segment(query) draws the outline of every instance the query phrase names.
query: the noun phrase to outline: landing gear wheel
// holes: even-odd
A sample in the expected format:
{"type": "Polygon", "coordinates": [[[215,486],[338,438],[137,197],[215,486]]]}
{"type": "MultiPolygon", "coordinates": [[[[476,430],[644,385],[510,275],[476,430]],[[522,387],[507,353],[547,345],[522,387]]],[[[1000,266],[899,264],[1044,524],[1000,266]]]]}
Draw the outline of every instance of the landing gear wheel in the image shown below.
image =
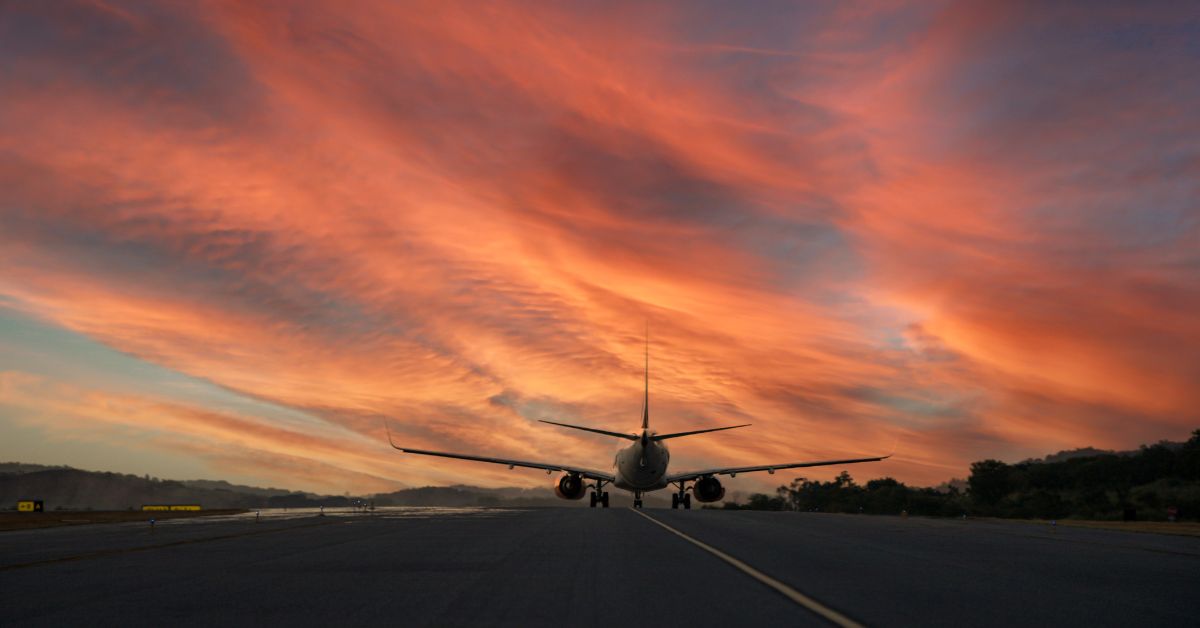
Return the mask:
{"type": "Polygon", "coordinates": [[[643,508],[643,503],[641,499],[635,499],[634,502],[634,508],[639,509],[643,508]]]}
{"type": "Polygon", "coordinates": [[[672,506],[671,504],[672,509],[678,509],[680,505],[681,500],[678,494],[673,493],[672,496],[672,506]]]}
{"type": "Polygon", "coordinates": [[[691,494],[684,494],[682,498],[683,509],[691,509],[691,494]]]}
{"type": "Polygon", "coordinates": [[[590,495],[590,507],[595,508],[599,500],[598,499],[597,493],[593,491],[590,495]]]}
{"type": "Polygon", "coordinates": [[[599,499],[601,504],[603,508],[609,508],[609,492],[603,492],[599,499]]]}

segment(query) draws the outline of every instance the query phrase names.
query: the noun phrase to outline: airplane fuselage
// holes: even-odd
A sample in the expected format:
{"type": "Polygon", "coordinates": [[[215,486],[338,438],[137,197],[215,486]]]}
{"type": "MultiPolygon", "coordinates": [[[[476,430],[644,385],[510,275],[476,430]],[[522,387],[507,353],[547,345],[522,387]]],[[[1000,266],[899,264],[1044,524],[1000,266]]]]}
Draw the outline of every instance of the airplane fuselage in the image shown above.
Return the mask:
{"type": "Polygon", "coordinates": [[[665,488],[667,484],[664,480],[668,466],[670,455],[667,446],[660,441],[651,439],[655,433],[644,429],[640,438],[628,447],[622,449],[616,454],[613,465],[615,478],[613,483],[616,487],[633,491],[647,491],[665,488]]]}

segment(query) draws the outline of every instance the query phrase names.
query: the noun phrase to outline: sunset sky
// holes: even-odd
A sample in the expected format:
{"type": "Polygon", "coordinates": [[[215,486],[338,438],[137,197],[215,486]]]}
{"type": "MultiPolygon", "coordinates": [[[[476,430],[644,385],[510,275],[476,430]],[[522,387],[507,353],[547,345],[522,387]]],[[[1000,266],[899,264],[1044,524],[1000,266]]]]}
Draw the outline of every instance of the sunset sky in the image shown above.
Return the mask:
{"type": "MultiPolygon", "coordinates": [[[[988,457],[1012,461],[1082,446],[1125,449],[1162,439],[1184,440],[1200,421],[1200,10],[1191,3],[843,2],[426,3],[422,2],[9,2],[0,4],[0,459],[187,479],[203,477],[340,494],[429,485],[550,486],[543,472],[407,456],[388,447],[383,420],[406,445],[607,468],[619,441],[536,423],[541,418],[628,431],[639,424],[643,330],[650,327],[652,427],[672,431],[749,422],[752,428],[671,441],[673,470],[897,452],[893,460],[849,469],[860,481],[885,475],[923,486],[966,475],[970,462],[988,457]]],[[[829,478],[841,468],[737,477],[733,489],[764,491],[798,476],[829,478]]]]}

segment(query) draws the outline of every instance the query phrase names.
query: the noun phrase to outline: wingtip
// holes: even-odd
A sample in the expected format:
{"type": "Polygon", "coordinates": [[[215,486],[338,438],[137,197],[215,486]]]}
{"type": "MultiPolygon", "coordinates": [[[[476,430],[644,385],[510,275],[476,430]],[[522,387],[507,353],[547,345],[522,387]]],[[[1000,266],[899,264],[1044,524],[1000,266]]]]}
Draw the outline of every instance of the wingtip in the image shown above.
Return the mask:
{"type": "Polygon", "coordinates": [[[882,458],[889,458],[893,456],[897,451],[898,444],[899,440],[899,436],[895,436],[889,453],[882,458]]]}
{"type": "Polygon", "coordinates": [[[404,449],[394,443],[390,430],[390,427],[385,419],[383,422],[387,436],[388,441],[391,446],[397,450],[404,451],[404,449]]]}

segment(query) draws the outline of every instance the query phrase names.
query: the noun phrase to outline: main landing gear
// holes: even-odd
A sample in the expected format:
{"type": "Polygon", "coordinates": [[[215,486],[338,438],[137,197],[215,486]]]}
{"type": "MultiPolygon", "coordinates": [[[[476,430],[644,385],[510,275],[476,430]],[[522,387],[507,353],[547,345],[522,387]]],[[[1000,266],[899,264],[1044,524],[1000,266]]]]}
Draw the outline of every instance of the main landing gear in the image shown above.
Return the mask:
{"type": "Polygon", "coordinates": [[[603,490],[603,482],[597,481],[590,495],[590,507],[595,508],[599,504],[604,508],[609,508],[609,493],[603,490]]]}
{"type": "Polygon", "coordinates": [[[685,484],[682,482],[678,483],[679,489],[678,493],[672,493],[672,508],[677,510],[681,506],[685,509],[691,509],[691,495],[686,492],[685,484]]]}

